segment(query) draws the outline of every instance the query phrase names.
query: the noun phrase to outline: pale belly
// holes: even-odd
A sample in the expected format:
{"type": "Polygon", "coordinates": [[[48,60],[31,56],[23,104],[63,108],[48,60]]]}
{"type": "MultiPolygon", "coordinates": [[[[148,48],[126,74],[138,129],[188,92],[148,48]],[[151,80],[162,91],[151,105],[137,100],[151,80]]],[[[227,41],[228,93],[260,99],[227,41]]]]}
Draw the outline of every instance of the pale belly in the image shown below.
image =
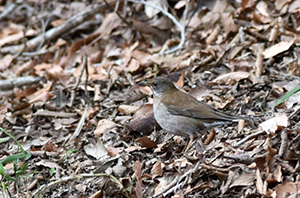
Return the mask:
{"type": "Polygon", "coordinates": [[[199,129],[200,127],[201,129],[201,125],[199,121],[192,118],[185,117],[183,116],[173,115],[168,112],[166,107],[160,103],[155,102],[153,103],[157,105],[153,105],[154,116],[157,122],[164,130],[175,134],[178,135],[186,137],[193,138],[195,134],[200,132],[199,129]]]}

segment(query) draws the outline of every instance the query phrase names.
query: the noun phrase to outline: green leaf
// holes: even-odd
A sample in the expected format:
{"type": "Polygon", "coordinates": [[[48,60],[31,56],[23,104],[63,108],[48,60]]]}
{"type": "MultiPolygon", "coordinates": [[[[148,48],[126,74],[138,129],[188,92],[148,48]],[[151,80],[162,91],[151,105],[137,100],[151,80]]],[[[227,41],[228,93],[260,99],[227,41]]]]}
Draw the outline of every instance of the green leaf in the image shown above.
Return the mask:
{"type": "Polygon", "coordinates": [[[26,152],[25,154],[25,151],[22,146],[12,134],[8,132],[4,129],[1,127],[0,128],[1,132],[2,131],[7,135],[14,140],[19,147],[23,155],[25,156],[26,152]]]}
{"type": "Polygon", "coordinates": [[[28,163],[24,164],[18,171],[17,169],[16,175],[18,176],[24,173],[26,170],[28,166],[28,163]]]}
{"type": "Polygon", "coordinates": [[[25,157],[27,155],[19,154],[14,154],[16,155],[11,155],[7,157],[0,161],[0,164],[3,164],[13,162],[19,159],[21,159],[25,157]]]}
{"type": "Polygon", "coordinates": [[[276,102],[273,108],[274,108],[285,101],[291,96],[295,93],[299,91],[300,89],[300,85],[296,87],[292,90],[287,93],[280,99],[276,102]]]}
{"type": "Polygon", "coordinates": [[[68,151],[65,153],[70,154],[77,151],[79,149],[74,149],[70,150],[66,150],[68,151]]]}
{"type": "Polygon", "coordinates": [[[50,176],[54,176],[52,175],[54,174],[56,169],[54,168],[56,167],[53,167],[49,170],[50,176]]]}
{"type": "Polygon", "coordinates": [[[3,175],[4,171],[4,167],[3,164],[0,163],[0,175],[3,175]]]}

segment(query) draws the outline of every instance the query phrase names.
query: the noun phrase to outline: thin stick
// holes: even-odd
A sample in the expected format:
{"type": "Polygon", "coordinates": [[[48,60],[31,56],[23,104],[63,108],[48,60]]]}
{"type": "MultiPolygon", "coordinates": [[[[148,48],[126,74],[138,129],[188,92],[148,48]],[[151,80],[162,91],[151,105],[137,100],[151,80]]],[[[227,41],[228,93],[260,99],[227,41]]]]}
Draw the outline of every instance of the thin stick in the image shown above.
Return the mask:
{"type": "Polygon", "coordinates": [[[58,180],[51,182],[48,184],[41,185],[33,194],[32,197],[34,197],[38,195],[41,191],[54,186],[60,183],[65,182],[69,182],[67,181],[74,180],[89,177],[107,177],[111,179],[111,180],[115,182],[119,185],[121,189],[125,189],[124,188],[121,182],[117,179],[114,176],[103,173],[94,174],[92,173],[85,173],[87,174],[82,174],[70,176],[64,177],[58,180]]]}
{"type": "Polygon", "coordinates": [[[257,132],[250,135],[241,140],[232,147],[237,147],[249,140],[257,136],[265,133],[265,131],[263,130],[259,130],[261,131],[257,131],[257,132]]]}
{"type": "MultiPolygon", "coordinates": [[[[76,96],[76,91],[79,85],[81,78],[83,74],[84,69],[86,69],[86,75],[87,75],[85,83],[85,89],[86,87],[88,75],[87,62],[87,56],[85,53],[82,57],[82,65],[80,73],[78,77],[71,93],[70,101],[69,106],[72,107],[76,96]]],[[[86,89],[85,92],[87,92],[86,89]]]]}

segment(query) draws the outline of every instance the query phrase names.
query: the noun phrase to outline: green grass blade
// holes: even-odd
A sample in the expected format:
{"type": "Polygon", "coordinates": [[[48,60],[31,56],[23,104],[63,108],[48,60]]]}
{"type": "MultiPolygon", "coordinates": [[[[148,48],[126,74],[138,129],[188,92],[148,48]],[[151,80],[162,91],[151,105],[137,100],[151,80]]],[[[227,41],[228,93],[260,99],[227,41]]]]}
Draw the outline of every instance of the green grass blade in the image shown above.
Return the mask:
{"type": "Polygon", "coordinates": [[[295,93],[299,91],[300,89],[300,85],[296,87],[292,90],[287,93],[275,103],[274,108],[285,101],[291,96],[295,93]]]}

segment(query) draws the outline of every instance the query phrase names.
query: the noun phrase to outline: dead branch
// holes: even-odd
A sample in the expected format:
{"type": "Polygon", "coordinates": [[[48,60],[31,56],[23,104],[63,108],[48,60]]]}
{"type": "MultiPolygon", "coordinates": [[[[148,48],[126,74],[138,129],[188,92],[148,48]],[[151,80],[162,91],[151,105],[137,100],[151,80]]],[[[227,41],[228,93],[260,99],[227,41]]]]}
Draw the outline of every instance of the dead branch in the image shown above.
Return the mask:
{"type": "Polygon", "coordinates": [[[26,77],[11,78],[13,79],[0,80],[0,89],[1,91],[13,89],[13,88],[21,86],[26,85],[34,84],[39,82],[44,78],[37,76],[24,76],[26,77]]]}
{"type": "Polygon", "coordinates": [[[265,131],[263,130],[259,130],[261,131],[258,131],[246,137],[238,142],[234,145],[233,146],[233,147],[237,147],[241,145],[247,141],[257,136],[265,133],[265,131]]]}
{"type": "Polygon", "coordinates": [[[0,53],[6,54],[9,53],[13,54],[20,53],[25,48],[26,45],[26,50],[31,50],[36,47],[39,43],[51,40],[63,34],[65,34],[71,31],[72,31],[72,29],[81,24],[86,20],[93,15],[97,13],[102,5],[98,4],[96,4],[91,7],[81,12],[80,12],[69,19],[64,23],[61,25],[53,28],[49,30],[43,34],[41,34],[25,43],[25,46],[23,44],[4,47],[0,49],[0,53]]]}

